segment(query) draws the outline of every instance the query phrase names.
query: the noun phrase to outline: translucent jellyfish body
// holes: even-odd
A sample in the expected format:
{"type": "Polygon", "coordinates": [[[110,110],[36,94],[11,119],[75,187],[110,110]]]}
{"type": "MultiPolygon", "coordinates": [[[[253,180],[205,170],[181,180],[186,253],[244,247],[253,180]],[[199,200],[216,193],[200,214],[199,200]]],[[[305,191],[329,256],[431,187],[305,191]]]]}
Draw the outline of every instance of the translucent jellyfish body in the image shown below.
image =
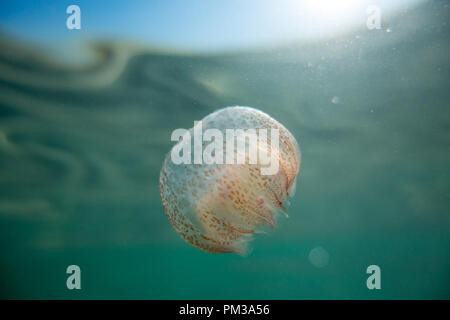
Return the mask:
{"type": "Polygon", "coordinates": [[[165,159],[160,175],[160,193],[164,209],[171,223],[178,233],[190,244],[204,251],[214,253],[230,253],[245,254],[253,234],[275,226],[277,217],[280,213],[287,215],[286,209],[289,204],[288,200],[295,192],[296,178],[300,168],[300,150],[294,137],[284,126],[265,113],[251,107],[227,107],[214,112],[198,122],[179,139],[165,159]],[[211,155],[217,156],[216,161],[208,160],[206,151],[211,149],[211,144],[218,148],[211,155]],[[174,160],[174,156],[182,149],[181,156],[185,161],[180,163],[180,159],[174,160]],[[249,137],[248,133],[256,133],[258,139],[257,143],[249,137]],[[199,133],[203,134],[201,142],[192,138],[199,133]],[[252,151],[258,155],[256,161],[252,156],[252,151]],[[277,169],[270,172],[269,167],[277,169]],[[230,131],[236,135],[229,136],[230,131]],[[269,165],[267,158],[272,160],[269,165]]]}

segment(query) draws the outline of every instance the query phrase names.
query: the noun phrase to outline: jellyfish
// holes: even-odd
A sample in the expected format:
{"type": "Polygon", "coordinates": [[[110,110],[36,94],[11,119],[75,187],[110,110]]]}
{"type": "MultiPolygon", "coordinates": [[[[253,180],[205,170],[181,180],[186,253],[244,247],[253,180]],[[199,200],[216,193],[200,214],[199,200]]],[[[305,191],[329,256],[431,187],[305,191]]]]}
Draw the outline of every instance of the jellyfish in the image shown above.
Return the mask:
{"type": "Polygon", "coordinates": [[[289,199],[295,194],[296,178],[300,169],[301,156],[299,147],[295,138],[284,126],[267,114],[255,108],[235,106],[220,109],[208,115],[184,133],[165,158],[160,174],[160,191],[163,207],[171,224],[181,237],[196,248],[211,253],[233,253],[244,255],[248,253],[248,244],[255,234],[264,232],[275,227],[278,217],[283,215],[287,216],[287,208],[290,204],[289,199]],[[217,157],[215,162],[199,159],[195,152],[202,148],[205,151],[215,143],[216,148],[212,155],[217,157]],[[213,129],[214,138],[204,139],[199,143],[189,138],[198,133],[206,134],[213,129]],[[174,161],[173,152],[180,149],[184,146],[183,152],[186,162],[174,161]],[[258,143],[251,143],[248,132],[257,134],[258,143]],[[262,159],[274,159],[274,163],[269,164],[262,159]],[[251,159],[252,151],[258,155],[256,159],[251,159]],[[267,173],[270,165],[277,169],[267,173]],[[229,139],[230,130],[236,134],[229,139]]]}

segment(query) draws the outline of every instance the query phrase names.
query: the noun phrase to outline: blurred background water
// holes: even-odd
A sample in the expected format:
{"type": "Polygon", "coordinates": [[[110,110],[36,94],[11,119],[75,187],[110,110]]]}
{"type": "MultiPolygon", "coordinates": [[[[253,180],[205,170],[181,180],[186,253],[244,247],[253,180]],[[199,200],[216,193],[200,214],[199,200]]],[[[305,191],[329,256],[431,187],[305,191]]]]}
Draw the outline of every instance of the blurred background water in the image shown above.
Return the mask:
{"type": "Polygon", "coordinates": [[[366,26],[368,2],[343,1],[340,7],[324,0],[307,12],[308,2],[285,1],[275,2],[178,2],[156,2],[20,1],[3,1],[0,5],[0,279],[0,297],[34,299],[64,298],[141,299],[450,299],[450,178],[449,6],[447,1],[378,1],[382,12],[382,29],[370,31],[366,26]],[[172,228],[162,208],[158,191],[159,173],[163,159],[172,146],[170,135],[175,128],[188,128],[215,109],[232,105],[247,105],[264,110],[287,127],[294,135],[302,148],[302,166],[289,216],[271,234],[256,236],[250,256],[207,254],[185,243],[172,228]],[[78,3],[82,13],[82,30],[66,30],[66,6],[78,3]],[[78,264],[82,271],[82,290],[66,289],[66,266],[78,264]],[[381,268],[381,290],[366,289],[366,268],[373,263],[381,268]],[[147,18],[142,5],[149,5],[147,18]]]}

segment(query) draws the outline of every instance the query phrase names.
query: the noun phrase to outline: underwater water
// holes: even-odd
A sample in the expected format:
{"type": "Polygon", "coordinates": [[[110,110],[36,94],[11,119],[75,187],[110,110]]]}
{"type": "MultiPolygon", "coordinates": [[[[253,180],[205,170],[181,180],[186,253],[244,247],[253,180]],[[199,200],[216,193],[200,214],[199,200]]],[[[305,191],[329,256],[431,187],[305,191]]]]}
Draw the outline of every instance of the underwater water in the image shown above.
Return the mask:
{"type": "Polygon", "coordinates": [[[438,2],[421,6],[405,15],[390,17],[391,32],[357,29],[333,38],[270,49],[222,54],[179,54],[133,49],[119,43],[98,44],[92,48],[99,58],[95,63],[77,67],[56,63],[44,53],[3,36],[0,46],[0,298],[36,299],[429,299],[450,299],[450,106],[448,6],[438,2]],[[256,235],[249,256],[205,253],[187,244],[173,229],[164,212],[158,189],[160,168],[173,143],[169,138],[174,129],[192,127],[193,123],[219,108],[233,105],[253,106],[273,116],[294,135],[302,150],[302,165],[287,219],[280,219],[278,228],[267,234],[256,235]],[[66,285],[66,267],[72,264],[80,265],[82,275],[82,290],[67,290],[66,285]],[[375,264],[381,267],[381,290],[368,290],[366,267],[375,264]]]}

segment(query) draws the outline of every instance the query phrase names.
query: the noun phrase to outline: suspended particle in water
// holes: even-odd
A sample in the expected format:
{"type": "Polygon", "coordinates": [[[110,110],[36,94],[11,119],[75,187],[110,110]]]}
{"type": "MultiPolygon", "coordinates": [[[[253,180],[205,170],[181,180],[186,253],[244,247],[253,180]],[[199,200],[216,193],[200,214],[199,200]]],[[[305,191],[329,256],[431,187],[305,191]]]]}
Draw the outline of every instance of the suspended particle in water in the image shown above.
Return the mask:
{"type": "Polygon", "coordinates": [[[332,96],[331,102],[334,104],[339,104],[340,102],[340,98],[338,96],[334,96],[333,98],[332,96]]]}
{"type": "Polygon", "coordinates": [[[323,247],[319,246],[314,248],[310,251],[308,258],[311,264],[316,267],[318,268],[322,268],[328,265],[329,261],[329,254],[323,247]]]}

